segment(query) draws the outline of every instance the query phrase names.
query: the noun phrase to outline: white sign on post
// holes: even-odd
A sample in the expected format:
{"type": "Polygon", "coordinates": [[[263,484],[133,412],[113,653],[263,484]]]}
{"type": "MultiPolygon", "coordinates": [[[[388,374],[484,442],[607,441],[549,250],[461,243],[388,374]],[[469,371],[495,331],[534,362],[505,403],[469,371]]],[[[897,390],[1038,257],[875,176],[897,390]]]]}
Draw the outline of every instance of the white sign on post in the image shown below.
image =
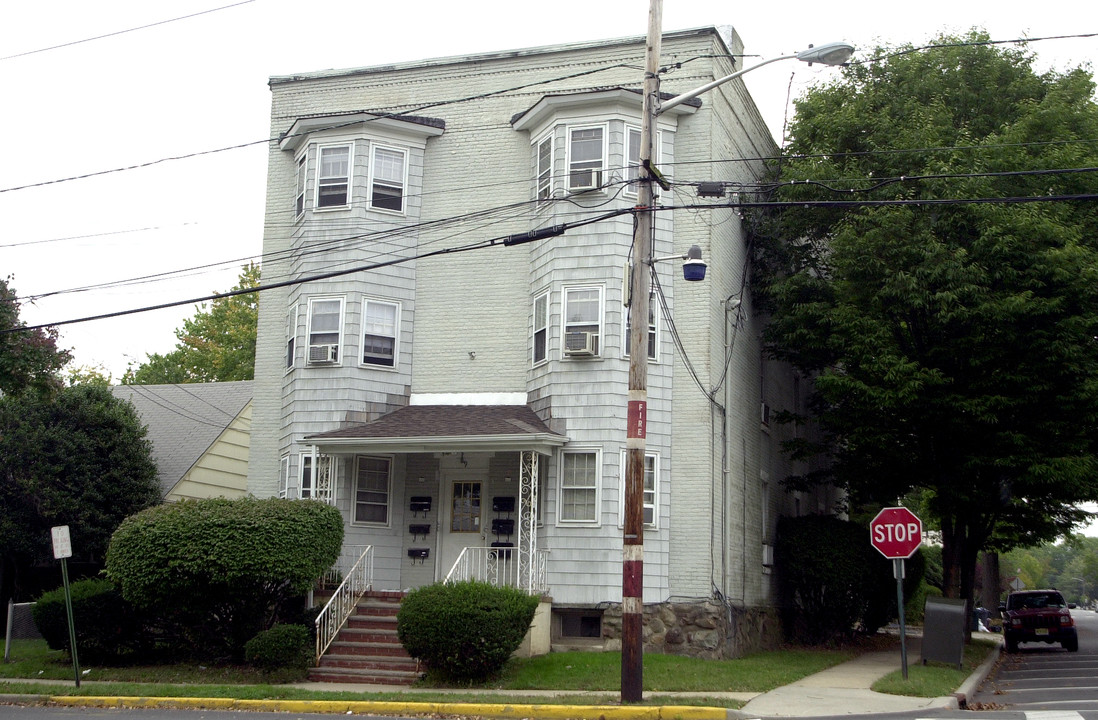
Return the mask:
{"type": "Polygon", "coordinates": [[[55,559],[62,559],[72,557],[71,539],[70,538],[69,527],[66,525],[51,528],[53,555],[55,559]]]}

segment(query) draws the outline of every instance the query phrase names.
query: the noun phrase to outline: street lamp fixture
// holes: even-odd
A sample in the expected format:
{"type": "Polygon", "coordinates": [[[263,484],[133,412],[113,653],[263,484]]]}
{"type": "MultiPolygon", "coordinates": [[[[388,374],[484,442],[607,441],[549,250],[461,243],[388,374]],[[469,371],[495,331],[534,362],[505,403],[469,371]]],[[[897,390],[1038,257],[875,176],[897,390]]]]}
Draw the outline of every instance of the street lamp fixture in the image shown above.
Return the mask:
{"type": "Polygon", "coordinates": [[[698,245],[692,245],[686,252],[680,255],[665,256],[652,258],[651,263],[663,261],[680,259],[683,260],[683,272],[684,280],[691,282],[701,281],[705,279],[707,265],[702,258],[702,251],[698,245]]]}

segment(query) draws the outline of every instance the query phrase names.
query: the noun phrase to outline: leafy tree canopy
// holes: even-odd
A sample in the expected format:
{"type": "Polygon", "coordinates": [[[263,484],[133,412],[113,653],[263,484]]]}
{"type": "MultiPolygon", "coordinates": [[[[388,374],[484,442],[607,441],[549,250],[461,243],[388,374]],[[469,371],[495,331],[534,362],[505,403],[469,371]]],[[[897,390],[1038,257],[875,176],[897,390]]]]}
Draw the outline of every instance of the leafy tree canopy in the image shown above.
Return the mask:
{"type": "Polygon", "coordinates": [[[105,386],[92,384],[67,387],[50,396],[28,393],[0,397],[0,555],[5,571],[19,573],[39,564],[52,562],[50,527],[68,524],[73,542],[74,560],[102,564],[111,535],[126,516],[161,501],[156,469],[144,428],[130,404],[115,397],[105,386]]]}
{"type": "Polygon", "coordinates": [[[773,316],[767,337],[771,351],[816,379],[814,412],[824,440],[790,447],[800,457],[823,455],[830,460],[828,474],[790,479],[791,484],[834,481],[850,490],[852,503],[886,504],[919,490],[943,537],[944,594],[971,598],[977,551],[984,547],[1003,549],[1067,534],[1085,515],[1076,504],[1098,498],[1098,202],[1050,198],[1098,193],[1098,154],[1098,114],[1091,75],[1082,69],[1037,74],[1028,51],[990,45],[984,33],[964,36],[937,38],[930,49],[878,48],[871,59],[846,68],[832,84],[812,90],[798,104],[790,145],[771,199],[781,201],[948,201],[921,205],[788,205],[758,217],[755,240],[760,305],[773,316]],[[951,202],[979,198],[1016,198],[1006,203],[951,202]]]}
{"type": "Polygon", "coordinates": [[[6,280],[0,279],[0,394],[9,395],[28,389],[43,390],[54,390],[60,385],[58,372],[71,360],[71,352],[57,348],[58,333],[55,329],[23,330],[27,324],[19,319],[20,305],[16,292],[6,280]]]}
{"type": "MultiPolygon", "coordinates": [[[[149,354],[146,361],[135,368],[131,365],[122,377],[122,384],[164,384],[246,380],[253,379],[258,315],[258,293],[253,292],[216,298],[208,307],[205,303],[196,308],[195,316],[185,321],[183,327],[176,330],[177,344],[175,349],[166,354],[149,354]]],[[[260,280],[260,267],[251,263],[243,268],[238,283],[230,292],[258,287],[260,280]]]]}

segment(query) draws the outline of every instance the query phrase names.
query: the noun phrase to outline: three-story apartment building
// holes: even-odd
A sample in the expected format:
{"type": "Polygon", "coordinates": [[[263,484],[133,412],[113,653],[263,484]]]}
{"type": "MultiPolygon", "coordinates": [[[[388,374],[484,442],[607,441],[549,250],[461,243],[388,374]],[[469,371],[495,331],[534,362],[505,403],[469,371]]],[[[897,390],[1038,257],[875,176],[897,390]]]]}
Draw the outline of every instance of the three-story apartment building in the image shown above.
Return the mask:
{"type": "MultiPolygon", "coordinates": [[[[415,588],[474,566],[552,598],[554,641],[614,646],[620,631],[624,456],[628,391],[628,281],[637,193],[644,38],[629,38],[272,78],[272,131],[264,241],[263,284],[281,286],[261,293],[249,478],[253,495],[321,498],[338,506],[345,517],[347,547],[371,547],[376,588],[415,588]]],[[[750,187],[778,150],[744,86],[735,81],[658,116],[655,162],[672,184],[657,197],[653,256],[678,256],[699,245],[710,268],[705,282],[685,283],[677,262],[655,262],[648,349],[648,416],[644,503],[644,595],[648,648],[727,657],[778,639],[772,547],[777,516],[830,510],[831,496],[784,493],[779,481],[790,471],[778,445],[792,430],[769,422],[769,409],[793,409],[801,403],[799,381],[788,369],[764,359],[747,283],[749,252],[741,215],[725,197],[698,198],[698,182],[750,187]]],[[[736,70],[743,45],[731,29],[706,28],[664,35],[662,91],[679,93],[736,70]]]]}

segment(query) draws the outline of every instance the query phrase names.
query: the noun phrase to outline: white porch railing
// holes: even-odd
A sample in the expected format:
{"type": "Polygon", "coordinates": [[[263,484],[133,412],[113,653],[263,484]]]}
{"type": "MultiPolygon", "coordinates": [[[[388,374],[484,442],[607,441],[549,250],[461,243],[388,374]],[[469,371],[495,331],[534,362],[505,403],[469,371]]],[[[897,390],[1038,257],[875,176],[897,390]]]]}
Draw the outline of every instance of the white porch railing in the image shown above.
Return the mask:
{"type": "Polygon", "coordinates": [[[518,548],[478,547],[465,547],[444,580],[445,584],[471,580],[477,580],[501,587],[506,586],[515,587],[540,596],[548,591],[546,570],[548,551],[540,550],[536,552],[530,578],[524,577],[520,574],[518,548]]]}
{"type": "Polygon", "coordinates": [[[358,601],[373,584],[373,553],[372,546],[358,546],[363,548],[357,560],[343,575],[342,581],[331,598],[316,618],[316,655],[317,661],[328,648],[348,618],[355,610],[358,601]]]}
{"type": "Polygon", "coordinates": [[[336,562],[324,574],[322,578],[322,585],[329,587],[334,587],[339,585],[370,546],[366,545],[344,545],[336,562]]]}

